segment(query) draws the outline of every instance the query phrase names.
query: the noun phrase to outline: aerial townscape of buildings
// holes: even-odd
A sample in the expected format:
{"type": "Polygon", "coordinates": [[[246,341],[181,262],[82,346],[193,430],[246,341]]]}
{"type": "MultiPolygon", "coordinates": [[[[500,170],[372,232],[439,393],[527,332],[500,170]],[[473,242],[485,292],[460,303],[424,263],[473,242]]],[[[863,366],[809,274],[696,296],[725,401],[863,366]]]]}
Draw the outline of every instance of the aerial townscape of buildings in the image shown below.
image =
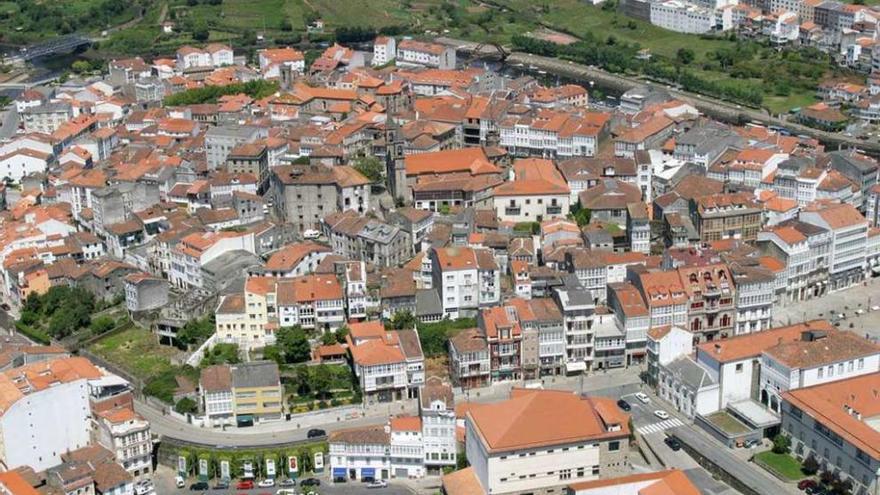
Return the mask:
{"type": "MultiPolygon", "coordinates": [[[[292,47],[261,48],[251,59],[222,44],[181,47],[173,58],[111,60],[107,73],[26,89],[11,103],[21,127],[0,143],[0,284],[4,313],[0,346],[0,493],[143,495],[198,491],[269,489],[352,493],[362,481],[387,493],[641,495],[796,493],[800,489],[867,495],[880,494],[880,291],[880,166],[873,156],[777,128],[715,120],[658,86],[644,85],[623,93],[615,106],[593,101],[589,87],[504,72],[459,60],[454,45],[380,35],[368,50],[331,44],[315,59],[292,47]]],[[[817,1],[752,4],[625,0],[621,6],[669,29],[691,33],[751,26],[783,41],[820,44],[867,65],[876,51],[856,27],[876,14],[872,7],[817,1]]],[[[829,96],[870,110],[875,91],[851,86],[819,88],[829,96]]]]}

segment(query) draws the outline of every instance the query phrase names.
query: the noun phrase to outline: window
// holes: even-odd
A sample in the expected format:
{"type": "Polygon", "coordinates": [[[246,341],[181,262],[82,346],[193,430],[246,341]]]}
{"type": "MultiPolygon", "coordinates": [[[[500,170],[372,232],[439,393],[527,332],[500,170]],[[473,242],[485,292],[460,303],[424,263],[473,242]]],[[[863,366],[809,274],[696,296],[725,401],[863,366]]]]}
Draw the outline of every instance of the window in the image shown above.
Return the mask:
{"type": "Polygon", "coordinates": [[[620,442],[618,441],[612,441],[614,442],[609,442],[608,446],[608,450],[611,452],[619,451],[620,447],[620,442]]]}
{"type": "Polygon", "coordinates": [[[736,370],[735,368],[736,373],[742,373],[744,368],[744,367],[743,363],[739,363],[737,364],[736,365],[736,370]]]}
{"type": "Polygon", "coordinates": [[[818,378],[820,379],[824,378],[824,368],[821,368],[821,366],[818,370],[818,378]]]}
{"type": "Polygon", "coordinates": [[[859,370],[862,370],[864,367],[864,359],[862,358],[858,360],[858,366],[857,366],[859,370]]]}
{"type": "Polygon", "coordinates": [[[564,469],[560,471],[559,478],[561,480],[566,480],[571,479],[571,469],[564,469]]]}

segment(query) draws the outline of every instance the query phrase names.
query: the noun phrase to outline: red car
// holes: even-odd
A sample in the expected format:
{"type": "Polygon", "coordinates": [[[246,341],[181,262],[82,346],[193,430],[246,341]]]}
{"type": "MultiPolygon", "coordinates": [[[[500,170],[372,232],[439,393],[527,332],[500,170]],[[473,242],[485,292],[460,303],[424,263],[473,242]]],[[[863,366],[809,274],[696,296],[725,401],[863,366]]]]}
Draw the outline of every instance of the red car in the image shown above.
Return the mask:
{"type": "Polygon", "coordinates": [[[806,490],[810,488],[815,488],[818,486],[817,482],[811,479],[804,479],[798,483],[798,489],[802,490],[806,490]]]}
{"type": "Polygon", "coordinates": [[[236,489],[243,490],[248,490],[253,489],[255,485],[253,481],[251,480],[240,480],[236,485],[236,489]]]}

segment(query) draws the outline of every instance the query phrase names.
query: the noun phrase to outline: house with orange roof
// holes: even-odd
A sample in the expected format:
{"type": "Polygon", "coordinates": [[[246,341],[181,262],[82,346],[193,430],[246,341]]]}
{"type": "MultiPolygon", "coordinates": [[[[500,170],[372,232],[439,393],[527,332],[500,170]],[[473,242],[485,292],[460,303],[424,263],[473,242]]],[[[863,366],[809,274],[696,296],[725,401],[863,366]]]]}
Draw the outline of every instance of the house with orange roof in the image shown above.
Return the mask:
{"type": "Polygon", "coordinates": [[[516,160],[513,165],[513,179],[496,186],[494,190],[493,205],[499,220],[515,222],[541,222],[545,219],[563,218],[568,215],[570,207],[570,189],[565,179],[551,160],[533,158],[516,160]]]}
{"type": "Polygon", "coordinates": [[[611,114],[602,112],[579,111],[575,112],[541,109],[529,113],[518,115],[509,115],[499,122],[500,143],[508,152],[518,156],[548,155],[562,157],[584,156],[588,157],[596,155],[600,139],[607,135],[611,114]]]}
{"type": "Polygon", "coordinates": [[[471,467],[444,476],[442,480],[445,492],[454,495],[481,493],[547,493],[549,489],[557,490],[574,483],[586,482],[628,474],[624,460],[628,455],[629,415],[617,408],[613,399],[601,397],[587,397],[564,391],[518,389],[514,388],[509,399],[469,410],[466,417],[465,450],[471,467]],[[582,459],[585,454],[595,459],[592,469],[584,468],[582,459]]]}
{"type": "Polygon", "coordinates": [[[577,483],[568,486],[568,493],[572,495],[601,495],[612,493],[620,495],[698,495],[702,492],[688,477],[682,470],[668,470],[649,473],[635,474],[602,480],[577,483]]]}
{"type": "Polygon", "coordinates": [[[261,72],[264,78],[281,78],[282,66],[294,72],[301,74],[305,72],[305,59],[304,55],[301,51],[288,47],[282,48],[269,48],[258,51],[258,61],[261,72]]]}
{"type": "Polygon", "coordinates": [[[782,432],[790,437],[792,451],[800,458],[813,458],[821,465],[833,470],[852,483],[852,493],[876,493],[880,484],[880,433],[876,425],[877,418],[880,414],[880,374],[874,373],[843,380],[789,391],[782,395],[782,432]]]}
{"type": "Polygon", "coordinates": [[[206,281],[202,269],[206,264],[224,254],[236,251],[244,251],[248,253],[255,254],[254,232],[219,231],[221,232],[196,232],[183,237],[171,251],[171,269],[168,276],[170,282],[176,287],[183,289],[201,288],[205,286],[206,281]]]}
{"type": "Polygon", "coordinates": [[[28,148],[20,148],[0,156],[0,173],[8,180],[14,183],[20,183],[23,178],[32,174],[43,173],[48,169],[49,164],[52,160],[52,155],[43,152],[28,148]]]}
{"type": "Polygon", "coordinates": [[[840,290],[861,282],[865,276],[865,268],[868,221],[856,208],[849,204],[818,202],[814,202],[803,208],[799,215],[800,221],[828,230],[831,234],[830,256],[827,262],[829,290],[840,290]]]}
{"type": "Polygon", "coordinates": [[[373,46],[373,57],[371,63],[374,67],[382,66],[396,58],[396,39],[392,36],[377,36],[374,41],[373,46]]]}
{"type": "Polygon", "coordinates": [[[96,428],[95,435],[98,443],[115,455],[116,462],[127,470],[137,482],[142,479],[150,479],[152,471],[152,456],[153,448],[151,431],[149,422],[130,407],[119,407],[96,413],[96,428]]]}
{"type": "Polygon", "coordinates": [[[346,338],[356,375],[360,382],[366,404],[372,404],[416,397],[418,393],[418,388],[425,383],[424,370],[424,358],[416,329],[386,331],[382,322],[371,321],[350,324],[351,332],[346,338]]]}
{"type": "Polygon", "coordinates": [[[456,68],[456,55],[455,48],[437,43],[432,43],[419,41],[412,39],[405,39],[396,44],[396,64],[401,67],[422,67],[439,69],[444,70],[451,70],[456,68]]]}
{"type": "Polygon", "coordinates": [[[36,471],[41,471],[59,464],[64,453],[89,445],[91,441],[92,420],[89,399],[89,382],[101,379],[104,374],[87,359],[82,357],[66,357],[30,364],[0,373],[0,433],[2,440],[0,459],[5,466],[26,466],[36,471]]]}
{"type": "Polygon", "coordinates": [[[332,253],[332,249],[324,245],[306,241],[308,242],[290,244],[273,253],[266,262],[265,269],[268,275],[278,277],[294,277],[312,273],[320,262],[328,255],[332,253]]]}
{"type": "Polygon", "coordinates": [[[429,252],[432,269],[433,286],[439,289],[444,314],[450,315],[451,318],[456,318],[460,315],[475,314],[479,308],[491,306],[500,302],[500,269],[491,251],[487,249],[477,249],[465,247],[447,247],[443,248],[432,248],[429,252]]]}

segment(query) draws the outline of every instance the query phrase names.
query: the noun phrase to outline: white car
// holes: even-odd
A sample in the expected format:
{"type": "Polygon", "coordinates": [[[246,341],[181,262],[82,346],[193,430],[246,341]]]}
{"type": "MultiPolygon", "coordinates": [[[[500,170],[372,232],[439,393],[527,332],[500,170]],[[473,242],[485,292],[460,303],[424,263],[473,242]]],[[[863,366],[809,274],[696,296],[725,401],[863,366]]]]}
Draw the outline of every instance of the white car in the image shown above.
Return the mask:
{"type": "Polygon", "coordinates": [[[296,495],[295,490],[291,489],[279,489],[276,493],[276,495],[296,495]]]}
{"type": "Polygon", "coordinates": [[[639,392],[633,395],[641,402],[646,404],[651,402],[650,398],[645,394],[645,393],[639,392]]]}
{"type": "Polygon", "coordinates": [[[320,237],[321,233],[317,230],[312,229],[308,229],[303,232],[303,235],[304,239],[312,240],[317,239],[320,237]]]}
{"type": "Polygon", "coordinates": [[[662,410],[654,410],[654,415],[663,420],[666,420],[670,418],[669,414],[666,411],[662,410]]]}
{"type": "Polygon", "coordinates": [[[367,485],[367,488],[383,488],[387,487],[387,482],[384,480],[374,480],[367,485]]]}
{"type": "Polygon", "coordinates": [[[861,309],[859,309],[854,312],[858,315],[861,315],[865,313],[865,310],[861,309]]]}
{"type": "Polygon", "coordinates": [[[183,488],[186,486],[186,482],[184,478],[182,476],[178,475],[175,478],[175,484],[177,488],[183,488]]]}
{"type": "Polygon", "coordinates": [[[257,485],[260,488],[267,488],[274,487],[275,485],[275,480],[271,478],[267,478],[260,481],[257,485]]]}
{"type": "Polygon", "coordinates": [[[870,307],[871,311],[876,311],[880,310],[880,305],[875,305],[870,307]]]}

